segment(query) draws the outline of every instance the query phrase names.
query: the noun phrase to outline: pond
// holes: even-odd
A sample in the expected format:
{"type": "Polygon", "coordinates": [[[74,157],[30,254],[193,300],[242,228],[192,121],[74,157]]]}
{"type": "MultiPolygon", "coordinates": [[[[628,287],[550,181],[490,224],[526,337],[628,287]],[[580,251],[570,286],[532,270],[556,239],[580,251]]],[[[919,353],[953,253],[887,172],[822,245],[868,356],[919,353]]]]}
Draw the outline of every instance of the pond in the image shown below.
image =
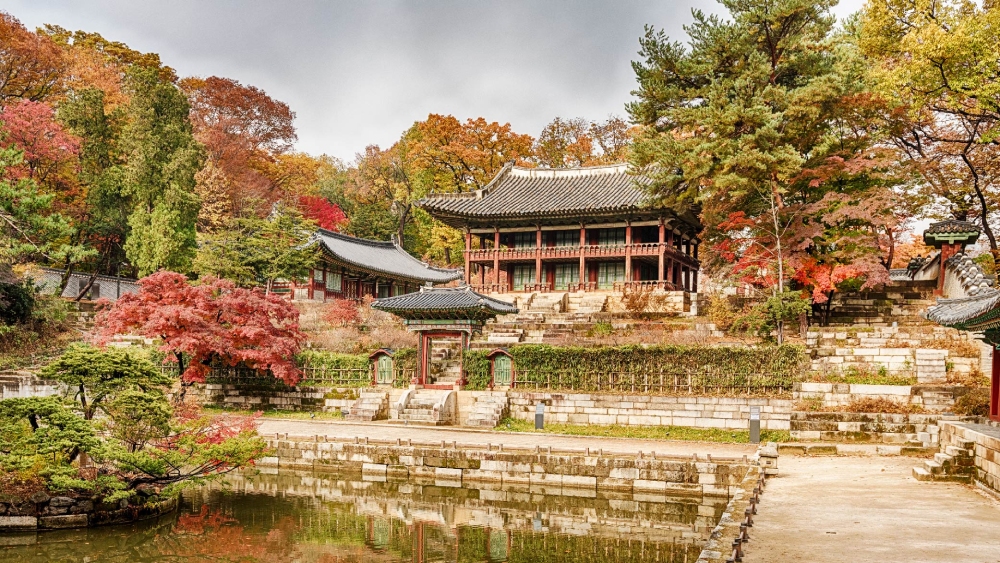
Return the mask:
{"type": "Polygon", "coordinates": [[[92,562],[133,563],[221,561],[228,562],[313,562],[317,563],[380,562],[540,562],[693,563],[728,502],[722,498],[673,498],[655,495],[476,484],[365,481],[356,475],[284,471],[230,476],[227,486],[215,485],[185,492],[177,514],[133,525],[0,536],[0,562],[92,562]]]}

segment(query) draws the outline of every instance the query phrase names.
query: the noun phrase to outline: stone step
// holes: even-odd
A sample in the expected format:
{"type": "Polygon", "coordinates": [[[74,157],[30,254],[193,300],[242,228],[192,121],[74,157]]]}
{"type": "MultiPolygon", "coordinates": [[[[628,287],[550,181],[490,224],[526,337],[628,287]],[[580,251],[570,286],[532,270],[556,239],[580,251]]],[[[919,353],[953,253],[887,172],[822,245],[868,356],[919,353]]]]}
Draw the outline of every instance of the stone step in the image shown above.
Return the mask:
{"type": "Polygon", "coordinates": [[[924,467],[927,471],[933,475],[937,475],[942,473],[943,467],[941,463],[937,461],[932,460],[924,461],[924,467]]]}
{"type": "Polygon", "coordinates": [[[924,468],[914,467],[912,470],[912,475],[916,480],[921,481],[934,481],[934,476],[924,468]]]}

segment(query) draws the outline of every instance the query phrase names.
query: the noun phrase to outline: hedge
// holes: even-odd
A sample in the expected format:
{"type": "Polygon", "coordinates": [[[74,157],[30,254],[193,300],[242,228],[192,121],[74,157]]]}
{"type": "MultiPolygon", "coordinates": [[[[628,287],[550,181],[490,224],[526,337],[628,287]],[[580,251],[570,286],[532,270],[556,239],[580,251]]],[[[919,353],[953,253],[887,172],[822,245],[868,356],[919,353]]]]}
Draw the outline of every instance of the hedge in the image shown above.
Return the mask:
{"type": "MultiPolygon", "coordinates": [[[[515,345],[508,349],[512,357],[518,385],[530,388],[553,388],[594,391],[637,386],[646,391],[655,388],[662,390],[682,380],[692,389],[729,387],[735,390],[765,388],[790,388],[792,383],[802,376],[808,363],[804,347],[791,345],[750,347],[695,346],[676,345],[599,347],[569,347],[540,344],[515,345]]],[[[490,381],[489,366],[485,351],[466,351],[464,364],[470,389],[486,389],[490,381]]]]}

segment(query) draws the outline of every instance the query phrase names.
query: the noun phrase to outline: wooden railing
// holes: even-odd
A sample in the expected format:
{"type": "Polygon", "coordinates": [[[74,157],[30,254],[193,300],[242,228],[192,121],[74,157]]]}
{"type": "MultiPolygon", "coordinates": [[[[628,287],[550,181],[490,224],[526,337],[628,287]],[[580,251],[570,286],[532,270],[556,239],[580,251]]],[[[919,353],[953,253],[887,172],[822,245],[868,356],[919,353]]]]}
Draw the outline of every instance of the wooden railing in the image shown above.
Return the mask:
{"type": "Polygon", "coordinates": [[[502,261],[544,259],[567,259],[578,258],[582,255],[585,258],[614,257],[625,257],[627,249],[631,251],[632,256],[658,256],[662,251],[673,259],[694,266],[698,262],[692,257],[684,254],[674,246],[657,243],[635,243],[630,245],[619,244],[608,245],[561,246],[549,247],[511,248],[503,247],[496,249],[491,248],[470,250],[466,252],[470,261],[475,262],[490,262],[496,260],[502,261]]]}
{"type": "Polygon", "coordinates": [[[622,281],[614,282],[613,286],[613,290],[619,292],[627,288],[632,290],[645,289],[652,290],[679,291],[683,289],[681,286],[668,281],[646,280],[636,280],[634,281],[622,281]]]}

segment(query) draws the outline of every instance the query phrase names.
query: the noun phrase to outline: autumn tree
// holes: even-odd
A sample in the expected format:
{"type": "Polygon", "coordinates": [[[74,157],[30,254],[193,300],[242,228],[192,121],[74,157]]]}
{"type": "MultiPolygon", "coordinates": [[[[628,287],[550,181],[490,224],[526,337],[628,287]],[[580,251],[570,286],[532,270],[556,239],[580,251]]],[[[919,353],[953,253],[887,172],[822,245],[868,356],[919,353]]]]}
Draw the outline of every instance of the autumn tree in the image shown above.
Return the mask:
{"type": "Polygon", "coordinates": [[[298,327],[298,311],[287,299],[273,295],[265,295],[263,290],[238,288],[230,281],[207,277],[197,284],[190,283],[184,276],[171,272],[160,272],[139,280],[140,292],[125,294],[110,308],[100,314],[97,320],[99,342],[106,342],[116,334],[136,334],[162,341],[160,349],[176,361],[184,384],[203,380],[213,366],[242,366],[269,373],[289,384],[295,384],[301,375],[293,360],[305,337],[298,327]]]}
{"type": "Polygon", "coordinates": [[[880,93],[892,102],[892,113],[888,114],[887,127],[893,131],[895,145],[921,175],[925,191],[951,218],[979,220],[995,256],[1000,256],[997,238],[991,219],[1000,190],[1000,162],[996,156],[1000,129],[1000,98],[997,94],[999,63],[993,51],[999,39],[1000,8],[992,3],[875,0],[866,4],[857,29],[858,42],[870,63],[872,78],[880,93]]]}
{"type": "Polygon", "coordinates": [[[222,189],[229,217],[234,217],[245,213],[243,208],[250,202],[260,202],[266,211],[268,205],[281,197],[282,173],[293,167],[278,167],[278,159],[289,151],[297,138],[293,124],[295,115],[286,104],[272,98],[258,88],[230,79],[212,76],[207,78],[187,78],[180,82],[191,103],[191,119],[197,139],[206,147],[209,162],[220,174],[217,189],[222,189]]]}
{"type": "Polygon", "coordinates": [[[0,106],[4,106],[8,103],[17,99],[40,101],[60,92],[64,80],[67,63],[60,48],[48,37],[36,34],[26,29],[21,22],[6,12],[0,12],[0,106]]]}
{"type": "Polygon", "coordinates": [[[589,122],[583,118],[565,119],[558,117],[545,126],[535,143],[534,150],[535,158],[542,166],[554,168],[574,167],[621,163],[627,159],[627,150],[631,140],[630,126],[618,116],[610,116],[605,122],[589,122]]]}
{"type": "Polygon", "coordinates": [[[642,128],[631,149],[631,162],[653,178],[652,193],[661,203],[683,211],[700,212],[709,249],[707,260],[710,270],[751,277],[781,296],[790,277],[813,291],[814,301],[825,301],[831,286],[823,281],[831,268],[841,267],[868,287],[888,280],[879,233],[897,226],[869,204],[873,189],[891,189],[899,183],[888,159],[868,150],[876,141],[869,126],[870,114],[858,109],[878,102],[866,97],[863,63],[847,42],[836,41],[829,1],[761,0],[750,3],[724,0],[731,21],[694,11],[694,23],[685,28],[691,40],[685,45],[649,28],[640,42],[643,61],[632,63],[638,79],[637,101],[628,105],[629,114],[642,128]],[[826,264],[816,276],[809,273],[816,263],[826,264]]]}

